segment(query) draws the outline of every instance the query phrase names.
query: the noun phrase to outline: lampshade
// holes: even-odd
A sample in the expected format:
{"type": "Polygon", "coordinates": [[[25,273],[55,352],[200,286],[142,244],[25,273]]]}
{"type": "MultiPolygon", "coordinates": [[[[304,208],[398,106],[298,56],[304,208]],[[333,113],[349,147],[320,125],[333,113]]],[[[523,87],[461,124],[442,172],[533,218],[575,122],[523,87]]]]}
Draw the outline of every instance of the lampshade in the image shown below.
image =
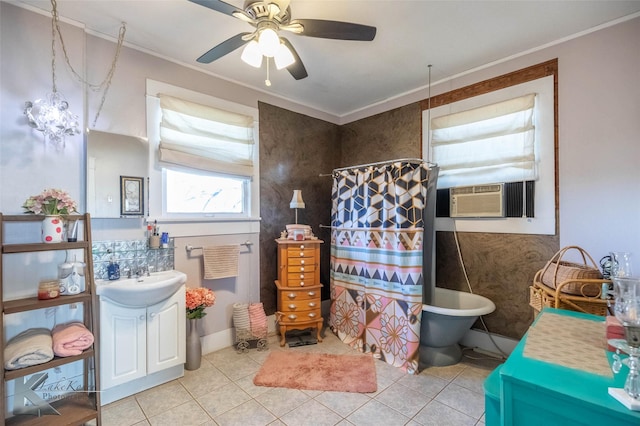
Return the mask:
{"type": "Polygon", "coordinates": [[[294,190],[292,199],[291,200],[290,204],[290,208],[296,208],[294,209],[300,208],[304,209],[305,208],[305,204],[302,197],[301,192],[301,190],[294,190]]]}
{"type": "Polygon", "coordinates": [[[260,33],[258,43],[260,50],[264,56],[271,57],[275,55],[278,50],[281,43],[276,31],[270,28],[264,28],[260,33]]]}
{"type": "Polygon", "coordinates": [[[260,68],[262,64],[262,60],[263,56],[258,43],[254,39],[247,44],[243,50],[241,57],[242,60],[249,65],[258,68],[260,68]]]}
{"type": "Polygon", "coordinates": [[[284,44],[280,43],[279,47],[274,57],[275,64],[277,69],[280,70],[287,67],[295,62],[295,58],[289,48],[284,44]]]}

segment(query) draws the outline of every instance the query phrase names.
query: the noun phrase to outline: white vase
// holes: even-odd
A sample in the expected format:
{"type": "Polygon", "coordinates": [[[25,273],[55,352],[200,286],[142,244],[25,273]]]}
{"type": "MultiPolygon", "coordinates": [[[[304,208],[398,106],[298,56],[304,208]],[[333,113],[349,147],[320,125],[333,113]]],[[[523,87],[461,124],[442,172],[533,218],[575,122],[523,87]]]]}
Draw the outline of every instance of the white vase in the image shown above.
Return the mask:
{"type": "Polygon", "coordinates": [[[63,233],[64,223],[62,217],[58,215],[46,215],[42,222],[42,242],[47,243],[59,243],[64,241],[63,237],[63,233]]]}

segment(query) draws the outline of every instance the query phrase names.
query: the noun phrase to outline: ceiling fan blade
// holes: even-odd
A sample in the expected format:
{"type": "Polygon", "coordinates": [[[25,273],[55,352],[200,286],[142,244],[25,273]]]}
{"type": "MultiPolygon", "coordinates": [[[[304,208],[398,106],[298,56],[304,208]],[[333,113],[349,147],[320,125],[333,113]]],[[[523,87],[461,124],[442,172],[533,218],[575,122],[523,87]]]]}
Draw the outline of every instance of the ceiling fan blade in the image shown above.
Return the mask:
{"type": "MultiPolygon", "coordinates": [[[[300,24],[305,29],[299,34],[304,36],[344,40],[370,41],[374,39],[376,34],[376,28],[370,26],[359,24],[344,22],[327,20],[307,19],[299,19],[290,21],[289,25],[293,25],[300,24]]],[[[286,30],[288,28],[282,28],[286,30]]]]}
{"type": "Polygon", "coordinates": [[[221,13],[241,19],[241,16],[245,17],[249,22],[253,20],[245,11],[225,2],[217,0],[188,0],[194,3],[208,8],[221,13]]]}
{"type": "Polygon", "coordinates": [[[197,59],[197,62],[204,63],[210,63],[235,50],[241,47],[245,44],[248,43],[249,39],[245,40],[244,37],[253,33],[245,32],[244,33],[240,33],[230,38],[211,49],[197,59]]]}
{"type": "Polygon", "coordinates": [[[299,80],[306,78],[308,74],[297,52],[291,43],[285,37],[279,37],[283,43],[291,52],[295,59],[295,62],[291,65],[286,68],[294,78],[294,79],[299,80]]]}

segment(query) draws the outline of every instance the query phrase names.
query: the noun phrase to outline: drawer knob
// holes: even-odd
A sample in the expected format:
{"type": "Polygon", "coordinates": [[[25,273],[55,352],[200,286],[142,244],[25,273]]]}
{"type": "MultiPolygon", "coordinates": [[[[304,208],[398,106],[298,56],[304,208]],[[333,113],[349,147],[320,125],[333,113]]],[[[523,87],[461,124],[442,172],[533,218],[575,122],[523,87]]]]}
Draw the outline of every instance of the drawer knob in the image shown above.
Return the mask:
{"type": "Polygon", "coordinates": [[[305,260],[301,260],[301,264],[304,265],[305,264],[305,260]]]}
{"type": "Polygon", "coordinates": [[[304,274],[300,274],[300,279],[304,279],[304,274]]]}
{"type": "Polygon", "coordinates": [[[288,297],[291,299],[295,299],[297,297],[296,293],[292,293],[294,292],[290,293],[289,292],[288,297]]]}
{"type": "Polygon", "coordinates": [[[292,314],[288,316],[288,319],[293,320],[297,319],[297,315],[294,315],[292,314]]]}
{"type": "Polygon", "coordinates": [[[290,304],[289,307],[289,309],[294,310],[296,309],[296,305],[294,304],[290,304]]]}
{"type": "Polygon", "coordinates": [[[310,291],[309,293],[308,291],[308,296],[312,297],[315,296],[315,292],[314,291],[310,291]]]}
{"type": "Polygon", "coordinates": [[[305,285],[303,280],[302,282],[301,280],[300,285],[302,287],[305,285]]]}
{"type": "Polygon", "coordinates": [[[300,249],[303,250],[305,249],[303,248],[305,248],[303,244],[301,246],[300,244],[300,249]]]}
{"type": "Polygon", "coordinates": [[[300,252],[300,257],[304,257],[304,252],[300,252]]]}
{"type": "Polygon", "coordinates": [[[300,270],[303,271],[304,271],[304,267],[301,267],[300,270]]]}
{"type": "Polygon", "coordinates": [[[312,302],[311,301],[308,305],[308,306],[313,308],[314,307],[316,306],[316,303],[312,302]]]}
{"type": "Polygon", "coordinates": [[[308,316],[311,318],[315,318],[316,316],[316,314],[312,312],[311,314],[310,312],[308,316]]]}

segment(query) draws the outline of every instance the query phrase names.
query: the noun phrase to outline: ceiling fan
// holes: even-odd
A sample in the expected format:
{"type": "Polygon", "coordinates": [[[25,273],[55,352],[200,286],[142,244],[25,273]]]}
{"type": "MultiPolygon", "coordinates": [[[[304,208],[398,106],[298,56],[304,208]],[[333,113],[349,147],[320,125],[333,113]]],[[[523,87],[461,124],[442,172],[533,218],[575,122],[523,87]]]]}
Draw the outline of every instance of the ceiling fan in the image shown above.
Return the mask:
{"type": "Polygon", "coordinates": [[[372,41],[376,34],[376,27],[346,22],[314,19],[291,19],[290,0],[246,0],[242,10],[223,1],[213,0],[188,0],[221,13],[237,18],[250,24],[256,29],[252,32],[243,32],[232,37],[212,48],[196,60],[201,63],[210,63],[245,45],[242,55],[243,61],[255,67],[261,67],[263,56],[274,59],[277,69],[286,68],[293,77],[297,80],[305,78],[308,74],[301,60],[293,46],[285,37],[279,36],[278,32],[281,30],[304,36],[322,38],[342,40],[372,41]]]}

